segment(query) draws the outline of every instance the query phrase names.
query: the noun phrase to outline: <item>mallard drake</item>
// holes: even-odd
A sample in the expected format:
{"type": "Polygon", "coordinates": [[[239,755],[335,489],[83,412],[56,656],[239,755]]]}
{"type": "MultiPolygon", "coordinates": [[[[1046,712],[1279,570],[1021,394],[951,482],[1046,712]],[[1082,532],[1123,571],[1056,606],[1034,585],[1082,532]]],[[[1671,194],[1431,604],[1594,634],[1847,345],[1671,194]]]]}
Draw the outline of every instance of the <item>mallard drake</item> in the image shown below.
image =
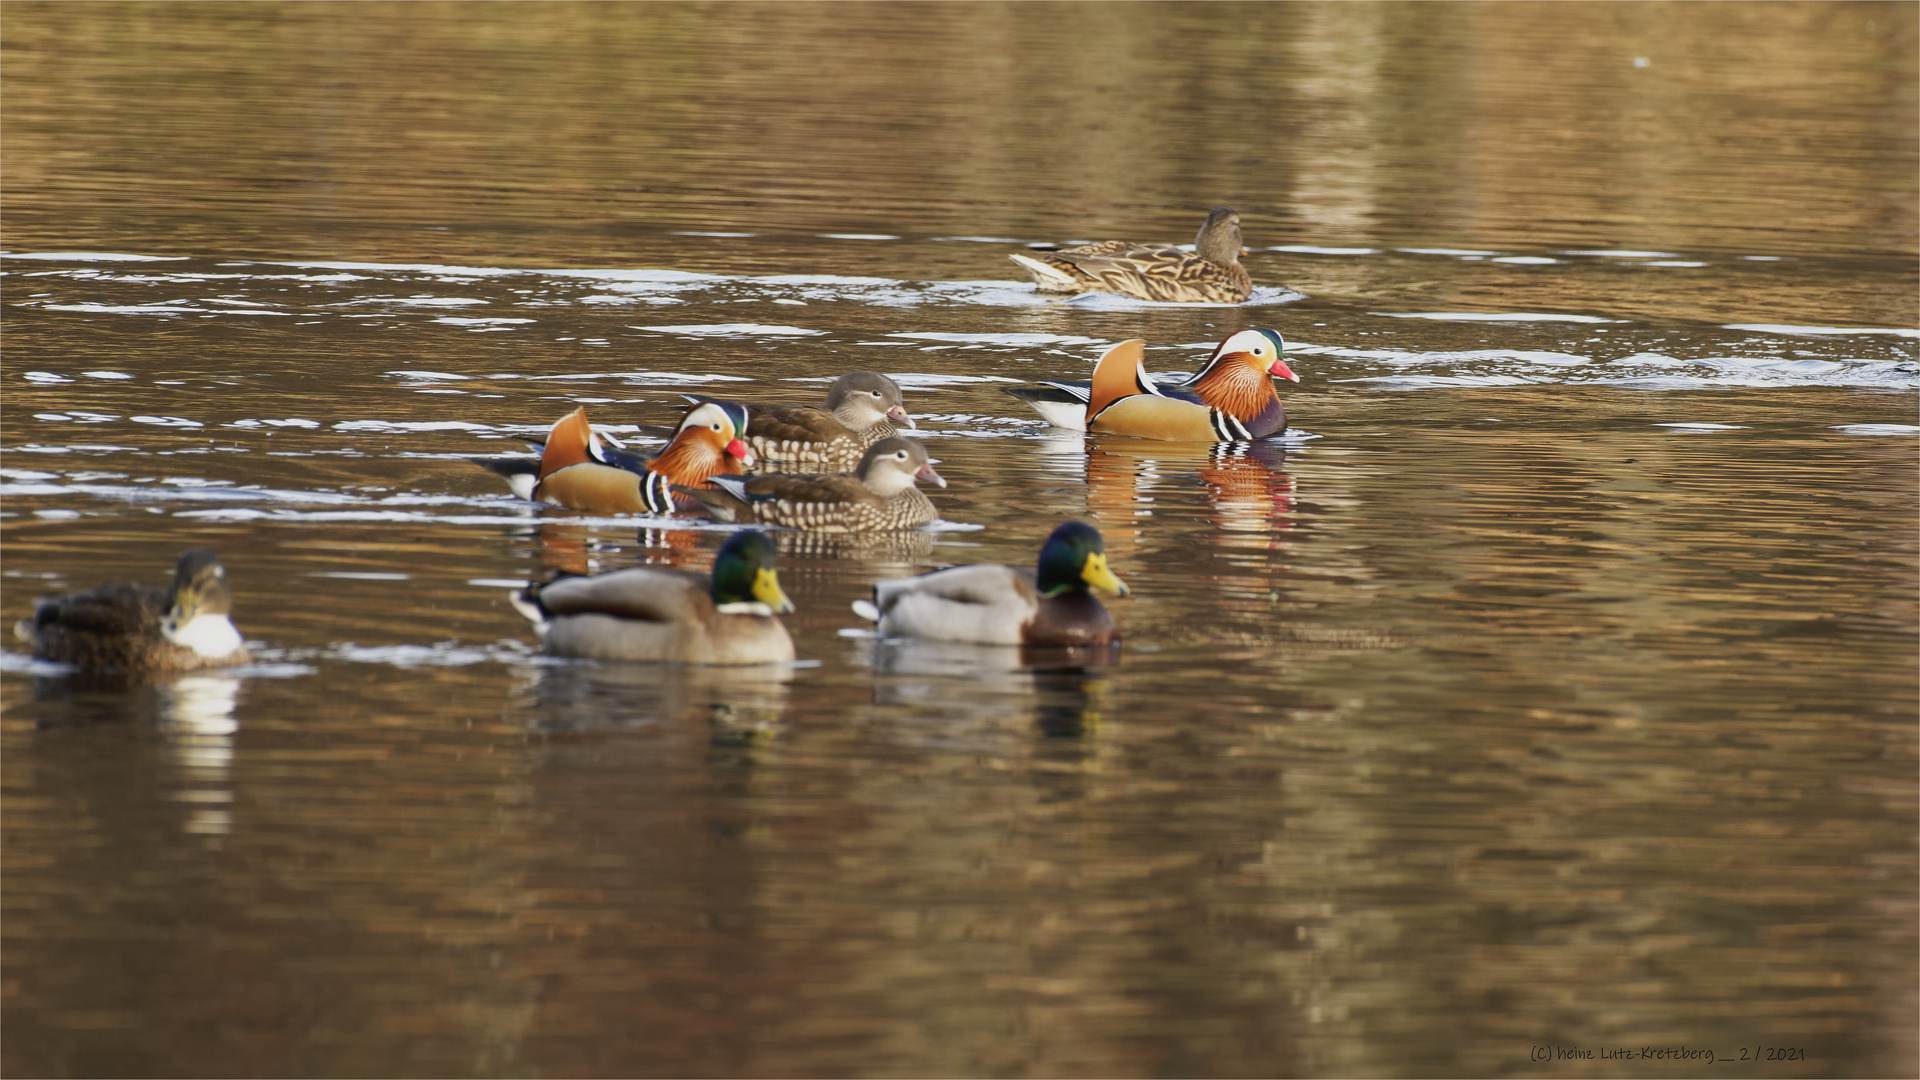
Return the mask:
{"type": "Polygon", "coordinates": [[[1286,430],[1286,414],[1270,377],[1299,381],[1283,358],[1284,342],[1279,333],[1266,329],[1249,329],[1228,336],[1216,347],[1202,370],[1182,380],[1162,382],[1149,378],[1144,367],[1144,341],[1136,339],[1117,344],[1098,360],[1091,382],[1052,381],[1035,388],[1006,388],[1056,427],[1171,441],[1244,441],[1278,435],[1286,430]]]}
{"type": "Polygon", "coordinates": [[[880,636],[1009,645],[1064,646],[1104,644],[1120,640],[1113,618],[1089,589],[1124,597],[1130,590],[1108,567],[1101,534],[1089,524],[1071,521],[1056,527],[1041,548],[1036,572],[997,564],[959,566],[914,577],[876,582],[872,601],[855,601],[853,610],[876,623],[880,636]]]}
{"type": "Polygon", "coordinates": [[[515,493],[523,498],[593,513],[670,514],[679,508],[672,492],[675,485],[699,486],[718,474],[737,475],[754,464],[754,456],[741,437],[747,422],[746,407],[731,401],[697,400],[687,409],[670,442],[651,458],[610,447],[590,426],[583,406],[554,423],[537,463],[517,458],[484,459],[481,464],[507,479],[515,493]]]}
{"type": "Polygon", "coordinates": [[[1172,245],[1112,241],[1048,252],[1038,258],[1017,254],[1008,256],[1032,276],[1039,291],[1069,293],[1110,292],[1151,301],[1193,303],[1241,303],[1248,299],[1252,286],[1248,273],[1238,260],[1242,250],[1239,215],[1234,209],[1223,207],[1213,209],[1196,236],[1194,253],[1172,245]]]}
{"type": "Polygon", "coordinates": [[[859,533],[907,530],[926,525],[938,517],[935,506],[914,484],[924,479],[944,488],[947,482],[935,471],[922,443],[902,436],[891,436],[866,449],[856,472],[849,474],[765,474],[749,478],[713,477],[713,490],[675,488],[699,501],[715,521],[771,524],[824,533],[859,533]]]}
{"type": "Polygon", "coordinates": [[[36,600],[34,615],[15,624],[15,636],[31,644],[36,658],[73,664],[90,671],[117,670],[132,675],[163,675],[245,663],[252,659],[230,617],[232,604],[221,562],[211,549],[193,546],[181,554],[168,590],[129,584],[105,584],[89,590],[36,600]]]}
{"type": "Polygon", "coordinates": [[[692,664],[731,665],[783,663],[794,660],[792,641],[777,615],[794,610],[776,578],[774,542],[765,533],[749,529],[732,535],[716,555],[710,576],[646,566],[591,576],[561,576],[509,596],[515,607],[532,622],[548,655],[605,660],[661,661],[692,664]]]}
{"type": "Polygon", "coordinates": [[[757,456],[771,462],[791,462],[829,472],[853,471],[866,449],[876,442],[897,433],[896,424],[912,429],[917,426],[904,408],[901,389],[891,378],[874,371],[857,371],[842,376],[831,385],[824,406],[785,405],[749,406],[747,444],[757,456]]]}

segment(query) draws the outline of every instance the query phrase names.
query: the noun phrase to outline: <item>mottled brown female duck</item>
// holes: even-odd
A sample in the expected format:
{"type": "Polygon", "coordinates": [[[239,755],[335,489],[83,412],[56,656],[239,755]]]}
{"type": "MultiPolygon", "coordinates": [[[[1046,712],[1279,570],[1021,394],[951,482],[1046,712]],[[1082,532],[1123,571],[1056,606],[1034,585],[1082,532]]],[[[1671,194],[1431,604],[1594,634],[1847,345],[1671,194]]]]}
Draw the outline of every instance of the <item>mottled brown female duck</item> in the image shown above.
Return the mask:
{"type": "Polygon", "coordinates": [[[876,582],[872,601],[855,601],[853,610],[876,623],[881,637],[1030,646],[1070,646],[1107,644],[1121,639],[1113,618],[1089,589],[1124,597],[1130,590],[1107,566],[1102,537],[1093,526],[1073,520],[1057,527],[1042,546],[1036,572],[992,563],[961,566],[909,578],[876,582]]]}
{"type": "Polygon", "coordinates": [[[874,371],[857,371],[842,376],[831,385],[824,406],[788,405],[749,406],[747,446],[767,463],[787,463],[826,472],[842,472],[856,469],[866,449],[880,440],[897,434],[897,425],[915,429],[915,423],[904,407],[901,389],[891,378],[874,371]]]}
{"type": "Polygon", "coordinates": [[[716,555],[711,576],[644,566],[592,576],[563,576],[511,596],[512,602],[534,625],[548,655],[605,660],[650,661],[714,665],[790,663],[795,655],[789,634],[776,616],[794,610],[776,578],[774,542],[763,532],[748,530],[733,534],[716,555]]]}
{"type": "Polygon", "coordinates": [[[1035,388],[1008,388],[1008,392],[1026,402],[1053,425],[1069,429],[1171,441],[1249,441],[1283,434],[1287,427],[1286,412],[1271,380],[1276,377],[1298,382],[1298,377],[1283,360],[1284,342],[1279,333],[1266,329],[1248,329],[1228,336],[1215,349],[1202,370],[1182,380],[1158,382],[1144,368],[1144,340],[1120,342],[1100,358],[1090,382],[1052,381],[1035,388]]]}
{"type": "Polygon", "coordinates": [[[1243,249],[1238,211],[1224,207],[1213,209],[1197,235],[1193,253],[1172,245],[1113,241],[1047,252],[1036,257],[1018,254],[1008,256],[1034,277],[1038,291],[1068,293],[1109,292],[1151,301],[1191,303],[1241,303],[1249,298],[1252,287],[1249,275],[1238,260],[1243,249]]]}
{"type": "Polygon", "coordinates": [[[947,482],[935,471],[922,443],[900,436],[892,436],[868,447],[855,474],[766,474],[749,478],[715,477],[713,490],[679,489],[699,500],[715,521],[773,524],[820,533],[864,533],[908,530],[929,524],[939,516],[931,501],[915,487],[917,480],[926,480],[945,488],[947,482]]]}
{"type": "Polygon", "coordinates": [[[129,584],[105,584],[90,590],[37,600],[34,615],[17,622],[14,634],[31,645],[35,657],[79,666],[87,671],[115,671],[138,676],[164,675],[245,663],[252,659],[230,617],[232,601],[226,586],[224,569],[213,550],[195,546],[182,553],[168,590],[129,584]]]}

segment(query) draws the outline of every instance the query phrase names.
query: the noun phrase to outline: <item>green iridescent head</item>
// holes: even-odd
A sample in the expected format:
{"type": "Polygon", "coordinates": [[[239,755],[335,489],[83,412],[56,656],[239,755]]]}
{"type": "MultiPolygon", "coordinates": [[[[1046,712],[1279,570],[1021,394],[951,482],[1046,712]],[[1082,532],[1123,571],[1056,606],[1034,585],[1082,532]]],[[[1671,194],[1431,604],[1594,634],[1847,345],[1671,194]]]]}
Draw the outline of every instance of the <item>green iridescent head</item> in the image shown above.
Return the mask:
{"type": "Polygon", "coordinates": [[[1041,594],[1051,596],[1074,592],[1084,592],[1091,587],[1115,596],[1125,596],[1130,590],[1107,566],[1102,536],[1095,528],[1083,522],[1071,521],[1058,526],[1043,545],[1038,562],[1037,584],[1041,594]]]}
{"type": "Polygon", "coordinates": [[[776,549],[773,541],[766,533],[756,530],[743,530],[730,537],[717,554],[712,570],[712,598],[718,607],[740,604],[763,605],[774,614],[793,612],[793,605],[781,589],[775,569],[776,549]]]}

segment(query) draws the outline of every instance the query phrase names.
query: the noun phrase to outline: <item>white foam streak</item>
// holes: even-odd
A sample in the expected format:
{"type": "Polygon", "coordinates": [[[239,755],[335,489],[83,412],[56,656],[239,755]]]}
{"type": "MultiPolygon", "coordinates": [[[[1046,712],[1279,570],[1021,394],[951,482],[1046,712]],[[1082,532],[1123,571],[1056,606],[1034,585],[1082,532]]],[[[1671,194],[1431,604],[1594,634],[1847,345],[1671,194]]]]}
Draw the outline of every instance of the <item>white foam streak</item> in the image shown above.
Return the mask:
{"type": "Polygon", "coordinates": [[[1920,329],[1896,328],[1805,326],[1784,324],[1725,324],[1725,329],[1765,333],[1805,336],[1846,335],[1887,335],[1910,338],[1920,338],[1920,329]]]}
{"type": "Polygon", "coordinates": [[[1855,424],[1851,425],[1836,425],[1831,428],[1850,435],[1869,436],[1885,436],[1909,438],[1920,436],[1920,426],[1887,424],[1855,424]]]}
{"type": "Polygon", "coordinates": [[[886,335],[890,337],[960,343],[996,344],[1017,347],[1036,347],[1044,345],[1103,345],[1108,343],[1102,339],[1071,335],[1062,335],[1038,333],[960,333],[938,332],[896,332],[886,335]]]}
{"type": "Polygon", "coordinates": [[[1627,321],[1593,316],[1564,314],[1513,312],[1369,312],[1374,315],[1395,318],[1408,318],[1465,322],[1556,322],[1579,323],[1615,323],[1627,321]]]}
{"type": "Polygon", "coordinates": [[[824,331],[789,326],[743,323],[660,326],[635,326],[631,328],[658,333],[665,333],[692,336],[806,336],[823,335],[824,331]]]}

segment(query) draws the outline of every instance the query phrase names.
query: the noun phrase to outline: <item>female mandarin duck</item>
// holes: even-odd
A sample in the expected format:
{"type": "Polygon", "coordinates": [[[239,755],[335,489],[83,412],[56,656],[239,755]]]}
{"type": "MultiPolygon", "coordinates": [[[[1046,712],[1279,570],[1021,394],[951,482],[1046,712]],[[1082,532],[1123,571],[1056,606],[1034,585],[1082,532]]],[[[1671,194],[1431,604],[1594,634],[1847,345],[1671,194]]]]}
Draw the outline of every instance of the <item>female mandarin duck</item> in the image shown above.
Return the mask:
{"type": "Polygon", "coordinates": [[[1282,357],[1284,342],[1276,331],[1253,328],[1230,335],[1217,346],[1202,370],[1182,381],[1162,383],[1149,378],[1144,367],[1144,340],[1120,342],[1099,359],[1091,382],[1044,382],[1040,388],[1007,388],[1057,427],[1170,441],[1241,441],[1265,438],[1286,431],[1286,414],[1270,377],[1299,381],[1282,357]]]}
{"type": "Polygon", "coordinates": [[[930,500],[915,487],[916,480],[927,480],[944,488],[947,482],[935,471],[922,443],[900,436],[888,437],[868,447],[855,474],[766,474],[749,478],[715,477],[712,485],[720,490],[677,489],[697,499],[715,521],[765,523],[824,533],[866,533],[914,529],[934,521],[939,515],[930,500]]]}
{"type": "Polygon", "coordinates": [[[32,645],[34,657],[73,664],[90,671],[116,670],[133,675],[164,675],[249,662],[251,657],[230,618],[231,598],[226,586],[224,569],[215,553],[206,547],[187,548],[178,561],[170,587],[164,591],[140,585],[106,584],[90,590],[37,600],[34,615],[15,624],[16,636],[32,645]]]}
{"type": "Polygon", "coordinates": [[[1126,596],[1130,590],[1107,566],[1102,537],[1094,527],[1077,521],[1059,525],[1042,546],[1036,572],[995,564],[978,564],[951,568],[911,578],[876,582],[872,601],[855,601],[853,610],[876,623],[881,637],[1013,645],[1058,646],[1108,644],[1121,637],[1111,616],[1089,590],[1094,588],[1114,596],[1126,596]]]}
{"type": "Polygon", "coordinates": [[[1038,259],[1016,253],[1008,256],[1032,276],[1039,291],[1071,293],[1110,292],[1151,301],[1195,303],[1244,303],[1253,289],[1247,271],[1237,262],[1243,249],[1238,211],[1225,207],[1213,209],[1196,237],[1194,253],[1169,245],[1114,241],[1048,252],[1038,259]]]}
{"type": "Polygon", "coordinates": [[[716,475],[738,475],[755,461],[741,436],[747,423],[745,407],[733,402],[701,400],[689,407],[671,441],[651,459],[609,447],[590,426],[583,407],[554,423],[537,465],[530,467],[526,459],[492,459],[481,464],[507,478],[515,493],[527,499],[594,513],[670,514],[678,508],[673,492],[674,485],[700,486],[716,475]]]}
{"type": "Polygon", "coordinates": [[[605,660],[659,661],[711,665],[790,663],[795,655],[789,634],[776,616],[794,610],[777,580],[774,543],[765,533],[749,530],[734,534],[717,553],[710,576],[660,568],[631,568],[593,576],[562,576],[510,596],[515,607],[533,623],[548,655],[605,660]]]}
{"type": "Polygon", "coordinates": [[[747,444],[757,456],[770,461],[791,462],[829,472],[854,471],[868,446],[897,433],[896,423],[911,429],[917,426],[904,408],[901,389],[891,378],[870,370],[845,374],[831,385],[824,407],[792,405],[751,406],[749,412],[747,444]]]}

